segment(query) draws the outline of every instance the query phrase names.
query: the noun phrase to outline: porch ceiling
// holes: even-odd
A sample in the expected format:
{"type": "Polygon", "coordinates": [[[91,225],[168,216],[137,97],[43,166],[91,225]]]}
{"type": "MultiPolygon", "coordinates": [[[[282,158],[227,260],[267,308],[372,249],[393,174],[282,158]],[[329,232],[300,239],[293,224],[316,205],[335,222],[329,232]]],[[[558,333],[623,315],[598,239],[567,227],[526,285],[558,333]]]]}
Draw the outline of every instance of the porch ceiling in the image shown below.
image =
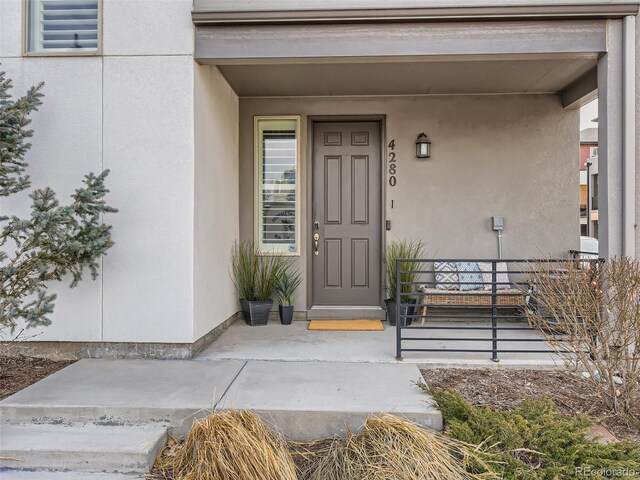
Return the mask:
{"type": "Polygon", "coordinates": [[[395,95],[430,94],[502,94],[563,92],[571,84],[596,66],[596,58],[589,56],[580,56],[569,58],[546,58],[463,60],[449,61],[401,61],[386,63],[330,63],[296,64],[219,65],[222,73],[239,96],[319,96],[342,95],[395,95]]]}

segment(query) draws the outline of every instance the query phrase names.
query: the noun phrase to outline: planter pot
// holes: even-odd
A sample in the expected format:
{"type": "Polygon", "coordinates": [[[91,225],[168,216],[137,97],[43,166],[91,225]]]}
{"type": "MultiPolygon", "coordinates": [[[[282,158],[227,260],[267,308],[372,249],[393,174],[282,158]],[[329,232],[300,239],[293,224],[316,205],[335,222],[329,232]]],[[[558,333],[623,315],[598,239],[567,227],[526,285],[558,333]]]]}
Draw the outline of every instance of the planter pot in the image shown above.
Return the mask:
{"type": "Polygon", "coordinates": [[[280,305],[279,308],[279,314],[281,322],[284,325],[290,325],[292,322],[294,310],[294,306],[284,306],[280,305]]]}
{"type": "Polygon", "coordinates": [[[247,324],[252,326],[267,325],[270,312],[273,305],[273,300],[263,301],[248,301],[240,298],[241,307],[247,324]]]}
{"type": "MultiPolygon", "coordinates": [[[[386,299],[385,302],[387,313],[388,322],[390,326],[395,326],[397,321],[396,308],[396,302],[390,299],[386,299]]],[[[404,315],[415,315],[415,306],[411,305],[407,306],[400,306],[401,314],[405,320],[406,323],[403,326],[411,325],[413,318],[405,318],[404,315]]],[[[416,299],[411,299],[408,303],[412,304],[416,304],[416,299]]]]}

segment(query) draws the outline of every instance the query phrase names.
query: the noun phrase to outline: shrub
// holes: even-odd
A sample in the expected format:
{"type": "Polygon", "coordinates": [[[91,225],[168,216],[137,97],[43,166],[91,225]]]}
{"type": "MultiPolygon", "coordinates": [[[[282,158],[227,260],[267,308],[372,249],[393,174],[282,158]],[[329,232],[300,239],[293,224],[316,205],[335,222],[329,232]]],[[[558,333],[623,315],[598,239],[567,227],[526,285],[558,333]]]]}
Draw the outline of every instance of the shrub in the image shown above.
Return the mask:
{"type": "MultiPolygon", "coordinates": [[[[577,477],[576,469],[589,468],[592,472],[615,469],[640,473],[640,445],[632,442],[622,442],[603,445],[586,437],[591,421],[587,416],[564,417],[558,413],[550,400],[525,401],[521,407],[508,411],[495,411],[487,407],[476,407],[463,400],[459,394],[431,388],[430,393],[438,403],[444,417],[448,434],[461,441],[476,444],[485,444],[487,453],[494,457],[493,469],[506,480],[527,479],[551,480],[577,477]]],[[[422,383],[422,388],[428,388],[422,383]]]]}
{"type": "MultiPolygon", "coordinates": [[[[61,205],[52,188],[35,189],[29,196],[32,200],[30,216],[26,218],[0,216],[0,316],[0,334],[4,328],[13,332],[19,321],[24,323],[26,328],[50,325],[48,315],[53,312],[56,295],[47,293],[48,283],[61,280],[69,274],[72,288],[81,280],[86,269],[94,279],[99,275],[99,259],[114,243],[111,237],[111,227],[102,222],[103,214],[118,211],[106,204],[105,197],[108,192],[104,183],[108,170],[96,175],[90,173],[84,177],[84,185],[76,190],[69,205],[61,205]]],[[[28,166],[24,158],[31,146],[27,140],[34,132],[27,128],[31,121],[29,117],[42,103],[42,83],[30,89],[23,97],[12,100],[9,94],[12,82],[0,71],[0,199],[25,191],[32,184],[25,171],[28,166]]]]}
{"type": "Polygon", "coordinates": [[[570,368],[578,370],[586,370],[594,388],[600,395],[607,406],[617,413],[631,414],[640,402],[640,261],[622,257],[587,268],[584,263],[569,262],[554,269],[541,267],[533,278],[536,288],[535,299],[539,307],[529,312],[529,323],[542,331],[547,342],[559,353],[570,368]]]}

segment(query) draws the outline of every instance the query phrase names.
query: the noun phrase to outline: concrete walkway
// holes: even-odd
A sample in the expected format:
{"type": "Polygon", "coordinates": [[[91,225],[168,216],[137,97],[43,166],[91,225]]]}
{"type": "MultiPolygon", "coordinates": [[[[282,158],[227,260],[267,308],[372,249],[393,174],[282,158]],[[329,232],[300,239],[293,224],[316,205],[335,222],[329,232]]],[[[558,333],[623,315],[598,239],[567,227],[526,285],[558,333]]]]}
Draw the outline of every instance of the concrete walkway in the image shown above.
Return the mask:
{"type": "MultiPolygon", "coordinates": [[[[358,331],[308,331],[306,321],[296,321],[287,326],[271,321],[267,326],[251,327],[238,320],[199,355],[195,360],[244,360],[334,362],[377,363],[396,363],[395,339],[396,329],[385,324],[385,330],[376,332],[358,331]]],[[[467,349],[486,350],[491,349],[490,331],[458,330],[447,329],[437,330],[405,330],[404,335],[415,338],[440,337],[448,340],[406,342],[406,348],[435,348],[438,352],[407,352],[404,356],[402,363],[412,363],[426,368],[477,367],[528,368],[555,368],[562,365],[561,361],[554,355],[538,333],[527,328],[520,330],[499,332],[499,349],[548,350],[550,353],[501,353],[499,363],[491,362],[491,353],[449,352],[445,350],[467,349]],[[463,341],[459,337],[474,338],[474,341],[463,341]],[[519,339],[515,341],[503,340],[508,336],[519,339]]],[[[474,322],[430,321],[428,325],[441,327],[456,326],[490,326],[489,322],[474,322]]],[[[512,322],[502,322],[498,324],[512,327],[527,326],[512,322]]]]}
{"type": "MultiPolygon", "coordinates": [[[[357,430],[368,415],[383,412],[394,413],[433,429],[442,429],[442,417],[430,397],[418,389],[414,383],[421,378],[417,365],[408,364],[341,363],[327,362],[107,360],[102,359],[80,361],[0,402],[0,456],[15,457],[21,460],[0,460],[0,468],[57,470],[76,472],[102,472],[132,475],[147,472],[165,443],[167,432],[179,436],[188,430],[194,418],[204,416],[214,409],[252,409],[292,440],[310,440],[343,434],[347,428],[357,430]]],[[[1,477],[8,473],[0,470],[1,477]]]]}

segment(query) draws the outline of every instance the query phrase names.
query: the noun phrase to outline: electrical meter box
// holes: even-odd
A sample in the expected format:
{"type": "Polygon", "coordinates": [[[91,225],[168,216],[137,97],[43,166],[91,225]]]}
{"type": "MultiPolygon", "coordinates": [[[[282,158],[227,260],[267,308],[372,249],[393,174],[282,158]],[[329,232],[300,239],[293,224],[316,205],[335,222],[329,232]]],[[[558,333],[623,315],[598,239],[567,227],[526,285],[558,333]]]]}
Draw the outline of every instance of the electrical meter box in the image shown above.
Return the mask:
{"type": "Polygon", "coordinates": [[[501,216],[493,216],[492,219],[492,227],[494,231],[502,231],[504,228],[504,218],[501,216]]]}

